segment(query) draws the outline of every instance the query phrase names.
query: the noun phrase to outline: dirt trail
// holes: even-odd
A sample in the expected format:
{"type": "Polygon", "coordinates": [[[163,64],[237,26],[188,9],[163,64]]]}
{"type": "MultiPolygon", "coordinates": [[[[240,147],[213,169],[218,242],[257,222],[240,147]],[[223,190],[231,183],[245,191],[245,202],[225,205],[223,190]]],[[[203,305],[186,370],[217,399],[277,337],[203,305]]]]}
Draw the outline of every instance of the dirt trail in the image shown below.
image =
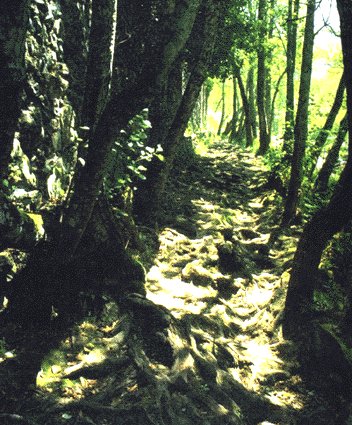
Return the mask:
{"type": "MultiPolygon", "coordinates": [[[[178,204],[179,214],[170,218],[170,226],[163,229],[159,236],[160,248],[154,264],[147,274],[148,299],[167,307],[178,319],[185,319],[190,323],[191,331],[197,340],[198,348],[213,354],[220,368],[224,369],[247,389],[263,396],[273,404],[287,408],[287,414],[275,423],[287,424],[292,423],[334,423],[328,417],[322,418],[323,403],[313,392],[306,388],[297,372],[298,365],[294,355],[294,348],[282,338],[281,320],[289,274],[289,270],[300,230],[293,228],[292,236],[281,235],[272,247],[268,244],[271,233],[278,228],[279,218],[273,202],[276,194],[266,188],[268,172],[262,162],[251,153],[237,149],[224,141],[216,144],[207,151],[201,163],[193,171],[194,180],[191,189],[186,183],[190,178],[190,171],[173,186],[170,204],[173,211],[178,204]],[[320,405],[318,416],[313,412],[316,404],[320,405]]],[[[254,418],[247,418],[251,424],[254,418]]]]}
{"type": "MultiPolygon", "coordinates": [[[[92,317],[76,325],[70,336],[63,338],[53,348],[53,344],[40,356],[35,391],[18,393],[18,384],[13,380],[14,373],[6,364],[12,359],[12,369],[23,374],[25,368],[8,346],[9,360],[0,358],[0,400],[6,400],[0,410],[0,423],[52,424],[127,425],[324,425],[335,424],[333,408],[306,387],[299,375],[293,347],[282,338],[280,321],[283,308],[290,264],[300,230],[293,228],[291,236],[280,235],[273,246],[269,246],[270,234],[279,226],[274,204],[275,193],[266,189],[268,173],[260,160],[250,153],[239,150],[225,142],[218,142],[183,172],[174,177],[167,192],[164,213],[165,224],[158,233],[158,249],[154,252],[150,243],[146,245],[145,258],[151,263],[147,275],[147,298],[133,293],[118,302],[107,298],[103,313],[98,318],[92,317]]],[[[145,228],[141,234],[148,242],[155,241],[156,234],[145,228]]],[[[23,352],[21,356],[31,362],[31,353],[23,352]]]]}

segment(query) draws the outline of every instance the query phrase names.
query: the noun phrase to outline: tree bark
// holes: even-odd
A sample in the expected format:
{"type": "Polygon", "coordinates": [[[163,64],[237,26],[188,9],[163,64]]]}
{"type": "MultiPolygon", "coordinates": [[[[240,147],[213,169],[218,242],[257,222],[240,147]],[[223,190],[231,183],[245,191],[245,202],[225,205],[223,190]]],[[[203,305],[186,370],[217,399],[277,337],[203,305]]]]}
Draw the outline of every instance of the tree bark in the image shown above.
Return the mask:
{"type": "Polygon", "coordinates": [[[257,75],[257,103],[259,123],[259,144],[258,155],[263,155],[267,152],[270,143],[267,123],[266,110],[266,103],[265,99],[266,91],[266,82],[267,80],[266,75],[267,71],[266,62],[266,54],[265,41],[267,37],[267,0],[259,0],[258,9],[258,20],[261,26],[259,33],[260,40],[257,55],[258,60],[257,75]]]}
{"type": "Polygon", "coordinates": [[[234,141],[235,139],[238,121],[238,98],[237,85],[237,81],[234,69],[232,74],[233,90],[233,96],[232,100],[233,108],[233,112],[232,117],[230,123],[230,130],[229,137],[230,141],[234,141]]]}
{"type": "Polygon", "coordinates": [[[344,96],[345,89],[344,76],[342,75],[338,86],[333,104],[327,117],[325,123],[323,127],[319,133],[314,146],[311,153],[310,152],[311,167],[308,173],[308,177],[311,178],[313,174],[316,167],[316,164],[322,149],[325,144],[329,134],[333,126],[337,116],[341,108],[344,96]]]}
{"type": "MultiPolygon", "coordinates": [[[[198,11],[199,3],[191,0],[185,1],[180,0],[176,5],[172,13],[166,16],[161,25],[168,27],[168,39],[164,39],[161,34],[155,34],[155,38],[140,40],[133,26],[127,34],[132,34],[125,42],[121,42],[116,45],[116,57],[120,66],[114,69],[115,79],[113,83],[113,92],[96,125],[94,132],[91,136],[85,165],[82,170],[70,200],[69,206],[64,216],[62,233],[59,244],[56,250],[60,255],[61,261],[65,261],[73,255],[87,226],[100,193],[113,144],[120,131],[125,128],[130,119],[150,103],[155,87],[160,87],[170,71],[172,66],[185,45],[191,32],[198,11]],[[134,55],[132,48],[135,42],[138,48],[144,48],[143,61],[139,62],[141,58],[134,55]]],[[[126,11],[132,9],[133,15],[128,14],[125,21],[123,16],[119,15],[119,25],[124,23],[133,17],[132,25],[139,21],[138,26],[146,23],[138,20],[138,14],[145,13],[139,2],[130,2],[126,6],[126,11]]]]}
{"type": "Polygon", "coordinates": [[[77,3],[70,0],[59,0],[62,14],[63,46],[64,58],[69,70],[68,81],[69,81],[68,98],[76,113],[78,120],[78,125],[82,108],[84,95],[87,61],[87,45],[89,30],[89,23],[86,18],[88,12],[82,9],[90,7],[88,3],[81,0],[77,3]]]}
{"type": "Polygon", "coordinates": [[[299,94],[298,104],[294,132],[294,148],[291,167],[291,171],[285,208],[282,220],[282,225],[286,226],[294,219],[300,198],[299,193],[301,186],[303,174],[303,163],[305,152],[308,129],[308,119],[309,101],[311,80],[314,38],[314,26],[315,0],[309,0],[307,4],[307,11],[303,46],[301,72],[299,94]]]}
{"type": "Polygon", "coordinates": [[[29,1],[25,0],[3,0],[0,3],[0,89],[1,96],[0,109],[0,180],[7,177],[7,172],[13,145],[13,141],[17,125],[21,110],[21,94],[23,90],[26,75],[25,62],[25,43],[29,14],[29,1]]]}
{"type": "MultiPolygon", "coordinates": [[[[77,113],[77,120],[81,128],[79,133],[82,140],[78,147],[77,157],[83,159],[83,164],[87,154],[87,142],[90,136],[94,131],[96,123],[107,101],[109,93],[109,86],[111,79],[112,43],[112,38],[114,30],[115,0],[92,0],[92,10],[91,23],[89,37],[85,79],[85,86],[82,100],[75,106],[80,109],[77,113]]],[[[81,172],[82,161],[78,161],[76,165],[76,171],[72,186],[75,186],[81,172]]],[[[85,56],[83,53],[79,60],[84,60],[85,56]]],[[[78,85],[76,89],[82,89],[78,85]]]]}
{"type": "Polygon", "coordinates": [[[225,117],[225,100],[226,102],[225,95],[225,84],[226,80],[225,79],[222,81],[221,90],[221,116],[219,125],[218,129],[217,134],[218,135],[220,136],[222,132],[222,128],[224,123],[225,117]]]}
{"type": "Polygon", "coordinates": [[[192,57],[196,58],[187,83],[181,102],[166,136],[162,143],[164,162],[155,156],[148,167],[147,178],[143,185],[140,185],[136,194],[134,204],[134,210],[140,221],[152,223],[156,220],[160,207],[160,203],[167,179],[171,170],[177,147],[186,129],[189,120],[200,93],[201,88],[207,77],[207,66],[212,54],[218,16],[218,10],[212,0],[207,0],[202,9],[194,26],[193,33],[196,37],[191,36],[191,40],[196,40],[192,57]]]}
{"type": "Polygon", "coordinates": [[[182,96],[182,62],[180,58],[178,58],[163,87],[161,87],[149,109],[149,116],[152,126],[148,143],[148,145],[154,148],[159,144],[163,144],[178,108],[181,102],[182,96]]]}
{"type": "Polygon", "coordinates": [[[250,111],[250,119],[252,130],[253,138],[257,138],[258,134],[257,127],[257,119],[255,93],[254,75],[255,71],[255,67],[253,65],[249,67],[247,78],[247,85],[248,99],[250,111]]]}
{"type": "Polygon", "coordinates": [[[240,69],[239,67],[235,65],[234,68],[234,75],[236,75],[240,91],[242,102],[244,112],[245,116],[244,121],[246,137],[246,145],[247,147],[252,146],[253,142],[251,119],[250,106],[243,81],[240,73],[240,69]]]}
{"type": "Polygon", "coordinates": [[[92,0],[92,12],[91,25],[89,37],[89,42],[86,79],[82,109],[80,122],[82,126],[87,126],[93,130],[94,125],[105,105],[108,96],[111,73],[111,64],[112,56],[111,52],[113,31],[115,4],[115,0],[92,0]]]}
{"type": "Polygon", "coordinates": [[[294,137],[294,98],[295,100],[294,91],[294,79],[296,59],[297,43],[297,30],[298,24],[297,24],[300,2],[299,0],[288,0],[287,34],[287,50],[286,54],[287,58],[287,69],[286,92],[286,102],[285,125],[284,139],[283,150],[290,153],[292,149],[291,145],[294,137]]]}
{"type": "MultiPolygon", "coordinates": [[[[267,128],[269,144],[271,139],[271,133],[273,118],[273,100],[272,91],[273,87],[272,82],[271,66],[273,58],[273,48],[269,41],[273,38],[274,27],[275,23],[275,17],[274,13],[270,13],[267,19],[268,23],[267,36],[267,40],[268,46],[266,50],[266,57],[265,64],[266,68],[265,79],[265,114],[267,122],[267,128]]],[[[275,5],[275,0],[269,0],[269,10],[274,11],[275,5]]]]}
{"type": "Polygon", "coordinates": [[[312,318],[311,310],[318,266],[320,262],[323,251],[334,234],[342,230],[352,217],[352,95],[352,46],[350,42],[352,38],[352,8],[349,0],[337,0],[341,26],[341,38],[343,54],[345,82],[347,91],[347,119],[349,131],[349,138],[348,159],[330,202],[323,208],[315,214],[305,228],[297,248],[287,294],[284,315],[283,327],[284,337],[300,340],[310,327],[312,318]]]}
{"type": "Polygon", "coordinates": [[[322,195],[327,192],[329,180],[335,168],[339,158],[340,149],[345,139],[348,130],[347,125],[347,116],[346,114],[342,120],[341,120],[338,132],[335,141],[330,149],[323,165],[316,179],[315,184],[315,189],[318,194],[322,195]]]}

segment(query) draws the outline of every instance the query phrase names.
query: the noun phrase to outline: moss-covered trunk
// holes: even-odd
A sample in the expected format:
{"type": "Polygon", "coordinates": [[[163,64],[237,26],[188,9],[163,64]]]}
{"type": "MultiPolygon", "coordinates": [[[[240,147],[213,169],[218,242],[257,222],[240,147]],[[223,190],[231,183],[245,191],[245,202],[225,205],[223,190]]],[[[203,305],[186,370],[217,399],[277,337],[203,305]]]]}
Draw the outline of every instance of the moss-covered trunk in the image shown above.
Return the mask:
{"type": "Polygon", "coordinates": [[[145,184],[139,188],[139,193],[137,193],[134,204],[134,211],[143,222],[155,222],[159,211],[161,199],[167,179],[170,173],[177,148],[183,136],[192,113],[200,93],[201,88],[207,76],[207,64],[212,54],[218,18],[218,10],[216,5],[210,0],[208,0],[203,7],[194,26],[190,39],[194,42],[193,49],[195,60],[179,107],[173,118],[172,123],[162,144],[164,159],[162,162],[157,156],[151,162],[147,172],[147,179],[145,184]]]}
{"type": "Polygon", "coordinates": [[[257,104],[259,124],[259,147],[258,154],[263,155],[267,152],[270,144],[266,111],[266,84],[267,62],[265,41],[267,37],[267,0],[260,0],[258,6],[258,20],[260,25],[260,29],[259,33],[260,37],[259,45],[257,55],[257,104]]]}
{"type": "Polygon", "coordinates": [[[297,33],[298,23],[297,19],[300,5],[300,0],[288,0],[287,32],[287,50],[286,54],[287,62],[286,96],[285,128],[284,137],[284,144],[283,149],[287,152],[291,152],[292,148],[291,144],[293,140],[295,99],[294,90],[295,88],[294,79],[296,64],[297,40],[297,33]]]}
{"type": "MultiPolygon", "coordinates": [[[[333,235],[340,231],[352,218],[352,132],[349,131],[349,157],[334,194],[327,206],[317,212],[306,226],[299,242],[295,257],[287,294],[283,327],[284,335],[292,339],[301,340],[311,328],[313,295],[316,282],[317,271],[323,251],[333,235]]],[[[349,0],[338,0],[338,6],[341,24],[341,36],[344,60],[345,80],[347,92],[347,113],[349,129],[351,129],[352,119],[352,46],[350,42],[352,35],[352,9],[349,0]]]]}
{"type": "Polygon", "coordinates": [[[92,18],[89,39],[87,65],[87,71],[81,117],[80,121],[83,126],[93,127],[105,105],[108,96],[111,70],[111,57],[112,37],[114,29],[115,0],[93,0],[92,5],[92,18]]]}
{"type": "Polygon", "coordinates": [[[83,102],[85,86],[85,82],[87,67],[87,42],[89,34],[89,3],[82,0],[75,2],[68,0],[59,0],[62,16],[62,26],[63,50],[65,62],[69,70],[68,79],[69,83],[68,96],[69,100],[75,111],[79,122],[79,118],[81,111],[83,102]]]}
{"type": "Polygon", "coordinates": [[[288,225],[295,217],[300,198],[300,192],[303,175],[303,162],[305,154],[306,144],[308,132],[308,123],[309,101],[311,80],[313,53],[314,39],[314,28],[315,0],[309,0],[307,4],[307,10],[304,39],[302,55],[302,60],[300,82],[299,95],[295,125],[294,130],[294,147],[291,166],[291,170],[286,202],[282,222],[284,226],[288,225]]]}
{"type": "MultiPolygon", "coordinates": [[[[102,186],[114,142],[120,131],[126,127],[129,120],[145,107],[153,97],[153,92],[165,79],[188,39],[198,10],[197,2],[180,2],[171,14],[166,16],[163,24],[168,25],[170,37],[165,41],[160,34],[153,34],[154,27],[149,28],[150,22],[145,23],[143,19],[136,19],[140,14],[145,15],[144,9],[140,7],[139,2],[128,2],[125,9],[119,9],[122,13],[127,12],[126,19],[120,13],[118,25],[123,25],[131,19],[130,37],[124,42],[117,42],[115,56],[119,61],[113,65],[117,67],[113,81],[112,94],[98,121],[89,141],[87,159],[78,179],[71,198],[69,207],[65,214],[63,231],[58,249],[61,258],[68,258],[73,255],[86,229],[102,186]],[[139,54],[142,48],[142,62],[137,61],[133,51],[134,47],[139,54]],[[141,35],[136,32],[136,24],[138,28],[143,24],[146,29],[141,35]],[[149,36],[156,37],[148,41],[149,36]]],[[[119,2],[119,7],[123,6],[124,2],[119,2]]]]}
{"type": "Polygon", "coordinates": [[[14,135],[16,130],[21,109],[21,94],[25,85],[25,40],[27,29],[29,13],[29,0],[3,0],[0,4],[0,89],[1,96],[0,105],[0,178],[6,178],[7,174],[7,169],[13,144],[14,135]]]}

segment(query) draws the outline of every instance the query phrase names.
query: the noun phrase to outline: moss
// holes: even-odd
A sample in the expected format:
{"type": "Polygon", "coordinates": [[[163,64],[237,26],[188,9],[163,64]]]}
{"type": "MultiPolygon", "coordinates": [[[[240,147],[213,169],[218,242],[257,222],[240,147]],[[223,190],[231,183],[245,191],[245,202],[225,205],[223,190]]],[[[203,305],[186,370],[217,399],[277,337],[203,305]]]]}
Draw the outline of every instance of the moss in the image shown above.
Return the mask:
{"type": "Polygon", "coordinates": [[[330,323],[325,323],[320,326],[331,335],[338,344],[340,347],[342,352],[350,364],[352,369],[352,347],[348,345],[348,343],[337,333],[336,326],[330,323]]]}
{"type": "Polygon", "coordinates": [[[27,212],[27,216],[31,219],[33,223],[37,234],[42,235],[44,235],[44,222],[42,217],[40,214],[28,213],[27,212]]]}

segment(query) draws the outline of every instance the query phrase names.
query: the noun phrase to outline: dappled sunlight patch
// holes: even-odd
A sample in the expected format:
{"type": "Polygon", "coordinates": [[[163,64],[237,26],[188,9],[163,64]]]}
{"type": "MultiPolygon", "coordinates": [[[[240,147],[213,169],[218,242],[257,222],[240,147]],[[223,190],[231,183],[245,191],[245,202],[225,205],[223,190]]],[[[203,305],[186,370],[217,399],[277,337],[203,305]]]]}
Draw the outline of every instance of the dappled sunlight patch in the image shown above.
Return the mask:
{"type": "Polygon", "coordinates": [[[284,389],[282,390],[278,390],[268,391],[266,394],[266,398],[272,403],[278,406],[286,407],[290,407],[296,410],[302,410],[305,406],[305,398],[301,395],[291,391],[284,389]]]}
{"type": "Polygon", "coordinates": [[[255,340],[250,340],[243,344],[246,350],[246,358],[251,364],[250,368],[251,374],[249,382],[249,386],[253,389],[259,389],[260,385],[260,381],[268,375],[281,372],[283,371],[282,366],[282,362],[273,351],[272,346],[267,343],[261,343],[255,340]]]}
{"type": "Polygon", "coordinates": [[[149,293],[148,298],[156,304],[162,305],[172,311],[176,317],[180,317],[186,313],[199,314],[203,311],[206,306],[205,302],[198,301],[194,302],[187,302],[187,300],[179,298],[176,298],[170,294],[157,294],[149,293]]]}
{"type": "Polygon", "coordinates": [[[158,282],[158,293],[153,296],[157,296],[163,293],[177,298],[187,299],[191,300],[202,299],[215,296],[216,291],[210,287],[206,286],[196,286],[192,283],[187,283],[182,280],[178,278],[171,279],[163,278],[158,282]]]}
{"type": "Polygon", "coordinates": [[[247,302],[257,308],[262,308],[266,306],[270,301],[273,295],[273,294],[272,290],[262,289],[257,286],[253,286],[252,288],[247,291],[247,302]]]}

